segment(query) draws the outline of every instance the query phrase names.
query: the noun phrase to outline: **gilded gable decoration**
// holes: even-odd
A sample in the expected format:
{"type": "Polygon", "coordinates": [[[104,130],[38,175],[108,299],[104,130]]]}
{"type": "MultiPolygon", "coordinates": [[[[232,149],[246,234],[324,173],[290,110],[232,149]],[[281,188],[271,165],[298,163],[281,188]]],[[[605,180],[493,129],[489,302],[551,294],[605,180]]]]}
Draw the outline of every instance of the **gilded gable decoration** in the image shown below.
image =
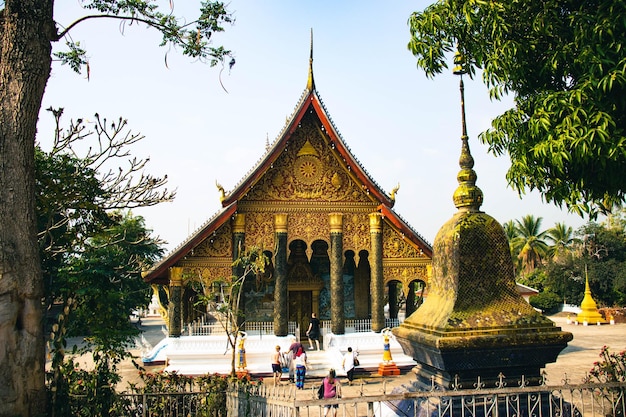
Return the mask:
{"type": "Polygon", "coordinates": [[[231,239],[231,228],[230,224],[226,223],[223,225],[195,248],[191,254],[194,257],[227,257],[232,256],[231,239]]]}
{"type": "Polygon", "coordinates": [[[295,131],[290,141],[291,145],[286,148],[265,174],[246,195],[245,200],[262,200],[271,199],[277,201],[290,202],[317,200],[328,202],[372,202],[367,193],[354,180],[346,169],[332,152],[324,132],[315,125],[319,122],[313,116],[307,115],[295,131]]]}
{"type": "Polygon", "coordinates": [[[383,231],[383,242],[385,257],[388,258],[419,258],[424,256],[423,252],[414,247],[411,243],[389,225],[385,224],[383,231]]]}

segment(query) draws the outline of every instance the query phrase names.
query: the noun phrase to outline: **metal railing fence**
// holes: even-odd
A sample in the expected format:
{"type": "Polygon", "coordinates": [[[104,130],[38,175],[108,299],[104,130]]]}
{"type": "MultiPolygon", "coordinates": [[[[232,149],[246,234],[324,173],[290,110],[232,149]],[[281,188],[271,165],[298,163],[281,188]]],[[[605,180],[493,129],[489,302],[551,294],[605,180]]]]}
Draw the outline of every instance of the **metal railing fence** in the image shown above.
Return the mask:
{"type": "Polygon", "coordinates": [[[371,416],[388,417],[394,415],[420,417],[626,417],[625,393],[626,383],[597,383],[555,386],[532,386],[488,388],[444,391],[437,389],[413,392],[385,392],[373,393],[365,393],[362,388],[357,394],[341,398],[322,400],[317,399],[315,388],[304,391],[297,391],[293,385],[276,387],[269,385],[247,385],[245,390],[239,390],[238,385],[233,385],[225,392],[203,392],[120,394],[110,415],[137,417],[194,417],[198,416],[237,417],[251,416],[256,417],[320,417],[325,415],[325,408],[337,406],[337,416],[371,416]]]}

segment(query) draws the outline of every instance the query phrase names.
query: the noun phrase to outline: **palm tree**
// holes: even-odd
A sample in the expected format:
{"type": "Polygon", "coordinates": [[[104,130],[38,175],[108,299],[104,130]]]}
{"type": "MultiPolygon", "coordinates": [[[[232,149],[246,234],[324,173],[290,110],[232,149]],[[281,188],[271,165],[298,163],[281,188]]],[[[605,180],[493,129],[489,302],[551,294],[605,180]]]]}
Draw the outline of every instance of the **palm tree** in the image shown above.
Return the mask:
{"type": "Polygon", "coordinates": [[[512,258],[514,262],[514,267],[517,275],[518,269],[519,271],[520,262],[518,258],[518,254],[514,245],[514,241],[518,236],[518,232],[514,220],[510,220],[502,224],[504,230],[509,243],[510,250],[512,258]]]}
{"type": "Polygon", "coordinates": [[[547,255],[551,257],[552,260],[558,263],[562,263],[568,259],[571,255],[572,245],[579,240],[574,237],[574,233],[572,227],[566,225],[566,224],[562,222],[560,223],[556,223],[554,227],[546,231],[546,239],[552,243],[552,245],[548,247],[547,255]]]}
{"type": "Polygon", "coordinates": [[[541,265],[543,259],[546,255],[548,247],[547,243],[543,240],[546,236],[546,231],[540,231],[542,221],[542,217],[535,218],[533,215],[526,215],[521,220],[516,220],[516,227],[518,234],[512,241],[514,250],[513,253],[518,253],[518,258],[521,262],[524,273],[530,273],[536,268],[541,265]]]}

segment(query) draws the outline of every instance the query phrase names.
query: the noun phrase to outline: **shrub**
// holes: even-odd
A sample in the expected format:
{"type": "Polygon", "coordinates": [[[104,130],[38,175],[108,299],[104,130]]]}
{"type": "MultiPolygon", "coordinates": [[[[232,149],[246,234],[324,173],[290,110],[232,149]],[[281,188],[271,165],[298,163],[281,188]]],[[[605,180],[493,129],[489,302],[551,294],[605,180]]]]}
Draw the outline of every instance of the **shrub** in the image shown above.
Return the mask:
{"type": "Polygon", "coordinates": [[[535,308],[540,309],[542,312],[547,313],[555,312],[561,304],[562,302],[561,298],[556,294],[552,292],[548,291],[544,291],[534,296],[531,296],[529,301],[531,305],[535,308]]]}

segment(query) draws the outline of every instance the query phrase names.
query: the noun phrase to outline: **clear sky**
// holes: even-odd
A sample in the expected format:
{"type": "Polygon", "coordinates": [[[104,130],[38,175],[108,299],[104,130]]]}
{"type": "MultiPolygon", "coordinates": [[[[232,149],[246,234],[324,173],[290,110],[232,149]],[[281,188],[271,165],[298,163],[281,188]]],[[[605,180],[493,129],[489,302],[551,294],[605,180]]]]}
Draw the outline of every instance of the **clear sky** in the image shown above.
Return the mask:
{"type": "MultiPolygon", "coordinates": [[[[395,210],[431,244],[441,226],[457,211],[452,201],[459,165],[461,127],[459,79],[448,73],[429,80],[416,66],[416,61],[407,48],[409,37],[407,21],[412,11],[420,11],[431,2],[395,0],[385,2],[370,0],[322,1],[232,0],[229,7],[237,22],[215,37],[215,43],[233,50],[237,62],[231,71],[193,61],[171,48],[159,47],[160,35],[139,25],[125,26],[101,19],[80,24],[70,35],[86,49],[90,58],[90,80],[55,62],[42,107],[64,107],[66,124],[79,117],[92,120],[95,112],[109,119],[126,118],[131,129],[147,137],[131,150],[138,157],[151,157],[147,170],[155,176],[168,175],[169,187],[178,191],[174,202],[135,211],[146,218],[147,226],[167,242],[168,251],[176,247],[220,209],[216,180],[228,191],[233,189],[263,155],[267,139],[273,143],[306,86],[311,28],[314,34],[314,75],[317,88],[332,119],[351,151],[387,194],[399,183],[395,210]]],[[[543,229],[562,221],[575,228],[587,221],[546,203],[534,192],[521,198],[506,185],[505,174],[510,162],[507,157],[494,158],[476,137],[488,127],[491,119],[511,106],[511,102],[491,102],[481,78],[465,81],[467,122],[478,185],[484,192],[483,210],[502,223],[529,214],[543,218],[543,229]]],[[[66,26],[74,19],[85,14],[77,0],[55,2],[56,21],[66,26]]],[[[38,140],[45,149],[53,134],[53,118],[43,109],[38,128],[38,140]]],[[[192,18],[199,1],[174,0],[174,13],[192,18]]]]}

